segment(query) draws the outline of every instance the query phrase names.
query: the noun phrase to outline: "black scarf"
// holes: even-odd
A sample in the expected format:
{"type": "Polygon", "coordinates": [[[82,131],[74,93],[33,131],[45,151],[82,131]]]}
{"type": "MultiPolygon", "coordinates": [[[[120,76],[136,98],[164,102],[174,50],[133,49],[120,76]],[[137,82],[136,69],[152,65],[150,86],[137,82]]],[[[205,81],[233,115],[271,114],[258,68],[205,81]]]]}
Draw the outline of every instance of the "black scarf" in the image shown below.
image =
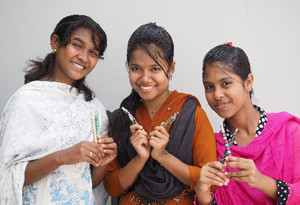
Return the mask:
{"type": "MultiPolygon", "coordinates": [[[[132,187],[139,195],[142,203],[165,201],[173,198],[180,194],[184,189],[184,185],[175,177],[165,169],[155,160],[149,158],[132,187]]],[[[175,156],[183,162],[192,166],[193,162],[192,144],[194,136],[195,126],[195,111],[197,104],[194,98],[191,97],[186,100],[183,106],[182,110],[177,118],[173,123],[169,131],[170,137],[166,150],[171,154],[175,156]]],[[[125,166],[130,160],[136,156],[136,152],[129,140],[131,135],[126,136],[122,136],[127,138],[126,141],[127,145],[124,154],[118,154],[118,159],[122,167],[125,166]]],[[[113,115],[115,112],[108,115],[110,119],[111,123],[118,123],[116,118],[113,115]]],[[[119,147],[118,140],[116,141],[116,142],[119,147]]]]}

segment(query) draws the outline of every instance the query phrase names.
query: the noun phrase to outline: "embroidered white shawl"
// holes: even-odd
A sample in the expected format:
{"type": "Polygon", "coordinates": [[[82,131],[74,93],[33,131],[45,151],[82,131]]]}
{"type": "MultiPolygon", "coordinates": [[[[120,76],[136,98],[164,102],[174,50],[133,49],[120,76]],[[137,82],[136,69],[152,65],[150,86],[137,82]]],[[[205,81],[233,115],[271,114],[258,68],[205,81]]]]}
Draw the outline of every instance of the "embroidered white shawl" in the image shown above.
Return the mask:
{"type": "MultiPolygon", "coordinates": [[[[47,176],[35,183],[31,185],[23,187],[25,169],[29,161],[38,159],[53,152],[70,147],[83,140],[92,141],[91,125],[90,116],[98,112],[100,119],[100,132],[103,133],[107,132],[108,122],[106,110],[99,100],[96,98],[89,102],[85,102],[83,94],[79,94],[75,88],[72,88],[68,85],[56,82],[34,81],[23,86],[12,96],[4,110],[0,127],[0,204],[97,204],[93,193],[90,168],[90,164],[86,163],[81,163],[74,165],[65,165],[61,166],[47,176]]],[[[105,194],[102,187],[102,193],[97,192],[97,194],[105,194]]]]}

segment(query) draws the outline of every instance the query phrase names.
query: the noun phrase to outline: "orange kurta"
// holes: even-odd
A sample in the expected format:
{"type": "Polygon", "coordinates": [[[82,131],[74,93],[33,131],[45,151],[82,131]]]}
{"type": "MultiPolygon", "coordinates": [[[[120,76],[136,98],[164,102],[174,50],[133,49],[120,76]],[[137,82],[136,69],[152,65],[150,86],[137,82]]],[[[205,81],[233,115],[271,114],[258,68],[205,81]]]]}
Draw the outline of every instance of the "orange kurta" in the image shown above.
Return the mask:
{"type": "MultiPolygon", "coordinates": [[[[185,190],[173,199],[167,201],[167,204],[193,204],[194,189],[200,173],[201,167],[210,161],[214,161],[217,159],[216,154],[216,145],[213,130],[207,117],[198,100],[197,99],[198,106],[197,104],[195,115],[195,129],[192,146],[193,154],[193,165],[189,165],[190,177],[190,187],[185,186],[185,190]]],[[[174,112],[180,112],[186,99],[192,96],[182,93],[178,93],[177,91],[173,91],[161,107],[152,120],[151,119],[145,106],[142,103],[135,112],[138,121],[143,127],[147,133],[150,133],[154,127],[159,125],[170,117],[174,112]]],[[[116,197],[120,196],[121,200],[119,204],[140,204],[138,195],[135,191],[127,192],[121,188],[118,176],[121,168],[117,158],[107,166],[104,180],[104,184],[107,191],[112,197],[116,197]]],[[[166,128],[168,132],[171,125],[166,128]]]]}

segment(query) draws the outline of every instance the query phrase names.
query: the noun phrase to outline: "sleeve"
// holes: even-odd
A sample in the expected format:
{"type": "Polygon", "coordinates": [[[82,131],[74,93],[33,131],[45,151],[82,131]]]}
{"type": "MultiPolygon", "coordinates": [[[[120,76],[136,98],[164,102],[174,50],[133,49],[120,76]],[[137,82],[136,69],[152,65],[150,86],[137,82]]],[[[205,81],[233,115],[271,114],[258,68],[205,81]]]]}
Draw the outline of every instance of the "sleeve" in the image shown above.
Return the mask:
{"type": "Polygon", "coordinates": [[[192,149],[193,149],[193,156],[194,166],[189,166],[190,176],[190,187],[187,187],[189,191],[194,191],[196,184],[200,174],[201,168],[203,166],[208,162],[217,160],[216,145],[213,129],[203,108],[199,106],[197,106],[195,116],[195,130],[192,149]]]}
{"type": "Polygon", "coordinates": [[[121,167],[116,157],[112,162],[107,165],[105,172],[104,182],[104,186],[108,194],[113,197],[117,197],[124,193],[123,189],[122,188],[118,176],[119,178],[119,172],[121,168],[121,167]]]}
{"type": "Polygon", "coordinates": [[[300,159],[298,156],[300,152],[300,123],[297,123],[293,121],[293,122],[288,125],[290,130],[291,130],[291,133],[293,141],[293,150],[292,148],[293,156],[293,163],[294,167],[293,174],[293,182],[288,184],[290,188],[290,195],[288,198],[287,204],[299,204],[300,202],[300,159]]]}
{"type": "Polygon", "coordinates": [[[22,197],[23,185],[25,178],[25,170],[29,161],[34,160],[45,155],[46,149],[56,143],[51,139],[45,139],[41,131],[41,121],[38,114],[24,96],[22,93],[12,97],[9,101],[3,112],[0,128],[0,197],[0,204],[4,203],[7,204],[22,204],[22,197]]]}

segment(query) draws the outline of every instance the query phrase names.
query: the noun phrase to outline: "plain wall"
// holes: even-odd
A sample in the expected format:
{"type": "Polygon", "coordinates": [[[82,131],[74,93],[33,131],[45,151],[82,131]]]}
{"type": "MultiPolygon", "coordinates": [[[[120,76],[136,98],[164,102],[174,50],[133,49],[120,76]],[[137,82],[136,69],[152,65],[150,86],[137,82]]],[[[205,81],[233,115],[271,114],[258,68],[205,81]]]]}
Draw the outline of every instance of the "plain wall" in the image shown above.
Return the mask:
{"type": "Polygon", "coordinates": [[[230,41],[244,50],[249,57],[255,79],[254,84],[255,93],[253,102],[269,112],[287,111],[300,117],[299,101],[300,73],[299,65],[300,43],[299,39],[300,33],[300,0],[218,0],[205,1],[199,0],[154,0],[150,1],[140,0],[116,0],[112,1],[90,0],[54,0],[50,1],[30,0],[0,0],[0,46],[1,50],[0,61],[1,70],[0,81],[0,110],[2,111],[10,96],[24,83],[24,69],[28,60],[43,57],[52,50],[49,43],[51,33],[60,19],[67,15],[78,13],[88,15],[100,24],[106,32],[108,37],[108,47],[104,56],[104,61],[100,60],[94,70],[87,78],[90,86],[95,92],[107,109],[112,110],[118,107],[122,99],[130,93],[130,87],[125,63],[127,41],[134,30],[141,25],[150,22],[154,22],[166,28],[173,38],[175,46],[176,71],[169,88],[184,92],[191,93],[198,97],[208,115],[215,130],[218,131],[221,120],[216,114],[211,111],[205,99],[202,81],[202,61],[206,51],[219,44],[230,41]]]}

